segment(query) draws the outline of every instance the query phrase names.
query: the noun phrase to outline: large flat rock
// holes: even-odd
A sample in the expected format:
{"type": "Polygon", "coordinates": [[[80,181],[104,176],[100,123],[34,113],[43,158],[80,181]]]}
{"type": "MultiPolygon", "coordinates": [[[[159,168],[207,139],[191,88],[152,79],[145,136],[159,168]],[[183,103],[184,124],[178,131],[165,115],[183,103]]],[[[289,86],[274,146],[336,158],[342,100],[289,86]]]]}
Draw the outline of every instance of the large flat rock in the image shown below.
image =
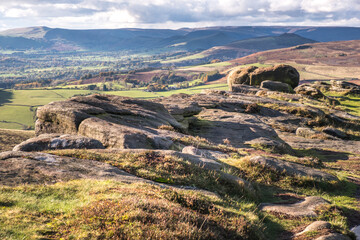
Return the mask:
{"type": "Polygon", "coordinates": [[[270,157],[258,156],[256,156],[249,159],[251,163],[259,164],[274,170],[280,173],[285,173],[289,175],[296,176],[311,177],[320,180],[325,180],[329,181],[333,180],[337,180],[338,179],[334,176],[328,173],[309,167],[304,166],[299,164],[286,161],[270,157]]]}
{"type": "Polygon", "coordinates": [[[314,211],[317,206],[320,206],[328,203],[327,201],[320,197],[308,197],[303,201],[298,203],[292,204],[262,204],[260,207],[261,210],[274,213],[287,215],[293,217],[316,217],[317,215],[315,211],[314,211]]]}
{"type": "Polygon", "coordinates": [[[94,139],[76,135],[62,134],[43,134],[36,137],[29,139],[14,147],[13,151],[39,151],[59,149],[102,149],[104,148],[103,144],[99,141],[94,139]]]}
{"type": "Polygon", "coordinates": [[[77,179],[91,179],[104,180],[109,179],[128,183],[139,182],[151,182],[134,176],[108,164],[91,160],[57,156],[45,153],[33,152],[28,152],[12,151],[8,152],[0,153],[0,185],[14,186],[24,184],[52,184],[58,182],[67,181],[77,179]]]}
{"type": "Polygon", "coordinates": [[[220,109],[204,109],[198,116],[204,124],[201,125],[196,133],[199,136],[207,139],[217,144],[223,144],[225,143],[234,147],[246,147],[245,142],[260,138],[276,139],[278,137],[273,128],[261,121],[261,117],[251,114],[231,112],[220,109]]]}
{"type": "Polygon", "coordinates": [[[50,133],[71,134],[76,134],[95,139],[99,141],[107,148],[135,149],[139,148],[154,149],[171,149],[175,139],[183,137],[188,128],[194,127],[194,123],[189,120],[193,121],[197,119],[202,123],[209,123],[195,126],[199,130],[192,133],[204,138],[215,144],[228,144],[235,147],[246,147],[245,142],[260,138],[279,139],[275,130],[263,121],[264,115],[244,113],[245,109],[253,102],[254,98],[261,99],[255,96],[246,98],[243,94],[244,99],[238,98],[232,98],[225,92],[218,91],[212,94],[200,94],[192,95],[180,94],[149,101],[116,96],[95,94],[88,96],[75,97],[65,101],[53,102],[38,109],[36,127],[36,134],[50,133]]]}
{"type": "Polygon", "coordinates": [[[182,125],[173,118],[162,104],[152,102],[138,99],[108,95],[103,95],[95,94],[88,96],[75,97],[65,101],[57,102],[53,102],[38,109],[37,113],[36,130],[36,134],[49,133],[61,133],[78,134],[99,140],[105,147],[128,148],[169,148],[172,144],[170,132],[159,131],[158,128],[162,126],[168,126],[177,129],[183,129],[182,125]]]}
{"type": "Polygon", "coordinates": [[[360,154],[360,141],[356,141],[348,140],[345,141],[340,139],[338,140],[334,139],[334,140],[312,139],[300,137],[295,135],[296,134],[281,132],[283,133],[279,133],[279,137],[288,143],[291,147],[301,149],[325,149],[337,151],[347,152],[351,153],[360,154]]]}

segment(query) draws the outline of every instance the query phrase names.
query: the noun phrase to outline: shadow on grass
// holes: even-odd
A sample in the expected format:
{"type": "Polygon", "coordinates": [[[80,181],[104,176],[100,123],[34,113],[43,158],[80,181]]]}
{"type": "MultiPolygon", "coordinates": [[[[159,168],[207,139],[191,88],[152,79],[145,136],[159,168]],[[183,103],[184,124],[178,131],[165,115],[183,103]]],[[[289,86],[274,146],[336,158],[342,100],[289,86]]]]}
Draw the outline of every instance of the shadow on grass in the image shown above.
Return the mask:
{"type": "Polygon", "coordinates": [[[348,160],[350,154],[346,152],[340,152],[329,150],[327,150],[312,148],[310,149],[297,149],[296,151],[298,155],[298,156],[305,157],[315,157],[320,159],[321,161],[326,162],[334,162],[338,160],[348,160]]]}
{"type": "Polygon", "coordinates": [[[12,99],[13,95],[13,93],[8,91],[0,90],[0,106],[6,103],[10,103],[11,102],[10,99],[12,99]]]}

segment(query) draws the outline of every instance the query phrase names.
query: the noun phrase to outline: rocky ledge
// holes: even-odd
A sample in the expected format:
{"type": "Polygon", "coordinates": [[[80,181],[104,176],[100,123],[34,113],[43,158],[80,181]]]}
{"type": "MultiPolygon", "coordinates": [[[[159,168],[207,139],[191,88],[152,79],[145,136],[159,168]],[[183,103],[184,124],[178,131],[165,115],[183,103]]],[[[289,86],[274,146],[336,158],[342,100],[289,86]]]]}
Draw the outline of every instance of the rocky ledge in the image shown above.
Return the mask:
{"type": "MultiPolygon", "coordinates": [[[[252,197],[260,194],[261,184],[278,186],[282,183],[292,186],[334,186],[341,185],[341,181],[333,169],[325,166],[321,160],[307,156],[304,152],[325,150],[335,152],[341,149],[355,154],[359,153],[360,145],[356,135],[360,130],[359,117],[343,111],[327,100],[315,86],[300,87],[293,92],[289,80],[293,81],[292,87],[297,86],[297,73],[285,66],[289,74],[288,85],[259,80],[256,74],[267,76],[267,72],[248,68],[232,86],[233,92],[210,90],[195,95],[179,94],[151,100],[144,100],[117,96],[96,94],[85,96],[77,96],[65,101],[53,102],[37,109],[36,137],[28,140],[15,147],[13,151],[0,154],[1,169],[0,180],[1,185],[15,186],[22,184],[47,184],[78,179],[107,179],[128,183],[140,182],[151,184],[196,190],[213,190],[215,195],[219,197],[240,192],[252,197]],[[135,170],[118,160],[122,158],[129,159],[128,154],[134,154],[131,161],[145,162],[158,171],[156,164],[163,166],[170,172],[177,171],[184,175],[193,168],[199,174],[205,171],[208,176],[213,176],[225,186],[231,186],[226,194],[210,189],[197,189],[202,184],[196,183],[179,186],[172,184],[174,180],[161,177],[153,178],[141,171],[135,170]],[[265,83],[261,87],[242,85],[237,82],[265,83]],[[63,149],[77,149],[68,152],[63,149]],[[275,91],[278,86],[282,92],[275,91]],[[180,170],[180,166],[187,170],[180,170]]],[[[316,220],[319,215],[316,209],[324,205],[331,206],[332,203],[318,196],[307,196],[303,193],[301,197],[303,201],[292,203],[275,203],[261,204],[257,210],[266,211],[276,216],[283,215],[290,217],[316,220]]],[[[292,239],[299,238],[314,229],[329,229],[329,223],[317,222],[302,231],[292,234],[292,239]]],[[[347,238],[336,231],[327,231],[317,239],[328,239],[335,236],[347,238]]]]}

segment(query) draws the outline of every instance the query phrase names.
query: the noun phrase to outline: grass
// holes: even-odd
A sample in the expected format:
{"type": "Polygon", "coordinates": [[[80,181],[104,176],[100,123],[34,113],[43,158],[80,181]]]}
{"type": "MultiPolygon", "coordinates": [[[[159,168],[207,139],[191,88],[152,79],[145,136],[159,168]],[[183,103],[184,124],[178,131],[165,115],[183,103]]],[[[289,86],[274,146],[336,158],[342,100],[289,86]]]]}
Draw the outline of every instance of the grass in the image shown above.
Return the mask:
{"type": "Polygon", "coordinates": [[[19,144],[27,139],[35,136],[34,132],[32,131],[12,130],[10,130],[0,129],[0,152],[6,151],[10,151],[15,145],[19,144]]]}
{"type": "Polygon", "coordinates": [[[132,239],[260,239],[261,231],[257,230],[261,225],[258,219],[254,220],[247,219],[235,206],[215,196],[208,196],[198,192],[161,188],[153,185],[143,184],[126,184],[108,181],[81,180],[47,186],[0,187],[0,238],[5,239],[132,239]]]}
{"type": "Polygon", "coordinates": [[[329,92],[325,94],[329,96],[339,97],[338,99],[340,102],[342,109],[349,112],[350,113],[355,115],[360,116],[360,96],[344,96],[341,94],[339,93],[329,92]]]}
{"type": "Polygon", "coordinates": [[[205,55],[198,53],[200,54],[196,54],[188,56],[172,59],[168,59],[160,62],[163,64],[174,63],[185,61],[199,59],[206,57],[205,55]]]}
{"type": "MultiPolygon", "coordinates": [[[[347,218],[352,212],[360,210],[355,197],[356,185],[345,180],[346,172],[338,171],[340,182],[320,182],[307,177],[287,176],[262,166],[251,164],[247,161],[253,152],[242,152],[242,156],[234,153],[231,158],[224,160],[225,172],[242,177],[253,182],[257,197],[249,196],[240,188],[224,179],[216,172],[207,170],[178,158],[150,153],[103,153],[93,150],[58,150],[50,152],[54,154],[95,160],[108,163],[135,175],[163,184],[190,186],[218,193],[214,195],[203,191],[188,191],[175,188],[166,188],[142,183],[130,184],[108,181],[81,180],[45,186],[32,185],[13,187],[0,187],[0,238],[5,239],[128,239],[277,239],[280,234],[311,223],[316,220],[329,221],[337,231],[348,233],[349,229],[347,218]],[[287,202],[281,195],[291,194],[299,197],[310,196],[320,196],[331,202],[329,206],[317,209],[319,216],[315,218],[291,218],[259,212],[256,207],[262,202],[287,202]]],[[[317,157],[325,160],[330,153],[302,149],[301,156],[317,157]]],[[[282,159],[297,162],[303,161],[294,156],[281,155],[282,159]]],[[[335,158],[343,158],[345,153],[337,153],[335,158]]],[[[256,150],[257,155],[272,155],[256,150]]],[[[327,162],[323,162],[327,168],[327,162]]]]}
{"type": "MultiPolygon", "coordinates": [[[[276,172],[266,167],[250,163],[247,159],[252,155],[238,155],[223,161],[227,166],[225,172],[247,179],[255,184],[256,194],[255,198],[247,195],[242,189],[235,190],[234,185],[221,179],[221,176],[214,172],[199,168],[189,163],[168,156],[148,155],[147,153],[137,154],[102,154],[94,151],[62,150],[50,152],[60,155],[97,160],[105,162],[141,177],[162,183],[166,183],[172,185],[189,185],[208,190],[217,193],[222,198],[229,202],[240,204],[241,213],[246,209],[254,212],[246,218],[264,219],[264,224],[266,227],[264,234],[270,239],[277,239],[276,236],[285,231],[290,231],[297,227],[305,225],[317,220],[324,220],[328,221],[336,228],[343,233],[347,234],[349,230],[347,219],[347,213],[360,210],[357,204],[357,200],[355,196],[356,189],[356,185],[347,181],[343,172],[339,172],[340,181],[325,182],[313,179],[309,177],[291,176],[281,173],[276,172]],[[330,208],[320,209],[318,218],[304,218],[306,219],[288,218],[269,214],[256,212],[256,206],[261,202],[285,202],[277,195],[290,193],[300,197],[309,196],[319,196],[324,198],[331,203],[330,208]]],[[[301,154],[308,156],[317,156],[322,153],[308,151],[301,154]]],[[[293,156],[290,156],[294,162],[302,162],[293,156]]]]}
{"type": "Polygon", "coordinates": [[[215,68],[224,67],[232,65],[232,63],[228,62],[217,62],[219,63],[214,63],[199,65],[191,66],[180,68],[179,69],[179,70],[184,69],[188,69],[202,67],[215,68]]]}
{"type": "Polygon", "coordinates": [[[104,162],[137,176],[158,182],[167,184],[192,186],[218,193],[222,196],[227,195],[231,195],[243,197],[244,193],[244,189],[239,185],[227,180],[222,177],[220,172],[208,170],[196,165],[182,159],[171,156],[167,156],[149,151],[144,153],[134,154],[136,153],[99,153],[95,151],[87,150],[58,150],[49,152],[57,155],[74,157],[82,159],[89,159],[104,162]]]}
{"type": "MultiPolygon", "coordinates": [[[[356,196],[357,186],[346,180],[347,173],[343,171],[338,171],[338,176],[341,180],[337,182],[325,182],[316,180],[308,177],[290,176],[272,170],[261,165],[253,164],[248,161],[251,155],[235,157],[224,160],[226,164],[236,168],[240,172],[240,176],[245,178],[252,182],[257,183],[258,191],[258,201],[274,203],[289,201],[278,197],[279,195],[290,194],[300,197],[309,196],[319,196],[329,201],[331,204],[328,208],[320,209],[318,218],[288,218],[276,215],[265,213],[264,223],[267,227],[266,234],[274,237],[269,239],[276,239],[276,236],[285,231],[293,231],[296,227],[307,225],[316,220],[322,220],[329,221],[338,231],[349,234],[349,227],[347,218],[350,217],[352,212],[356,212],[360,210],[356,196]]],[[[306,156],[319,157],[321,153],[311,151],[303,152],[306,156]]],[[[302,161],[293,156],[287,156],[297,163],[302,161]]],[[[325,169],[335,167],[333,162],[331,166],[325,163],[325,169]]],[[[256,155],[270,155],[264,151],[263,153],[257,152],[256,155]]]]}

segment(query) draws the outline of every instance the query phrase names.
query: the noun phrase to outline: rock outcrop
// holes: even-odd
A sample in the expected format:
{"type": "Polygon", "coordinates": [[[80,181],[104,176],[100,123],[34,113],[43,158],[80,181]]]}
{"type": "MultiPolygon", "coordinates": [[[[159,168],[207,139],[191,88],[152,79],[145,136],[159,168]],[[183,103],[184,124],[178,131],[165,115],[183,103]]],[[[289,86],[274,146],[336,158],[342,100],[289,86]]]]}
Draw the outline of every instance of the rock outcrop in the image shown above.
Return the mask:
{"type": "MultiPolygon", "coordinates": [[[[327,98],[320,94],[322,88],[331,88],[328,84],[309,85],[311,91],[307,94],[301,91],[306,85],[298,87],[298,94],[282,93],[298,83],[298,75],[288,66],[277,66],[272,68],[260,69],[253,67],[232,72],[229,83],[234,92],[207,90],[195,95],[180,94],[148,100],[96,94],[76,97],[60,102],[53,102],[37,109],[36,136],[15,147],[13,152],[0,153],[0,185],[14,186],[24,184],[48,184],[77,179],[107,179],[129,183],[142,182],[173,188],[207,191],[223,200],[236,201],[244,196],[247,201],[252,201],[253,206],[257,204],[256,197],[263,197],[261,189],[272,189],[274,196],[269,202],[273,202],[280,196],[282,203],[261,204],[259,208],[280,217],[307,217],[316,218],[321,209],[316,208],[330,203],[320,197],[315,196],[303,198],[292,194],[302,187],[315,194],[313,185],[327,193],[331,202],[332,185],[337,192],[342,183],[335,175],[327,172],[334,165],[360,154],[360,142],[356,141],[360,127],[360,117],[342,111],[338,108],[327,108],[324,102],[327,98]],[[330,165],[316,154],[337,159],[330,165]],[[52,154],[34,152],[53,149],[52,154]],[[268,81],[272,73],[278,82],[268,81]],[[81,151],[60,149],[86,149],[81,151]],[[265,90],[251,85],[261,85],[265,90]],[[268,171],[269,175],[262,175],[263,171],[268,171]],[[254,179],[261,184],[252,184],[254,179]],[[176,178],[182,180],[175,183],[176,178]],[[254,172],[258,168],[260,173],[254,172]]],[[[301,239],[312,231],[321,231],[315,236],[321,239],[347,239],[344,235],[336,234],[329,223],[317,221],[307,227],[302,226],[291,232],[301,232],[292,237],[301,239]]],[[[219,204],[202,198],[187,199],[185,195],[175,195],[173,203],[185,208],[198,205],[219,204]]],[[[329,205],[325,211],[332,211],[329,205]]]]}
{"type": "Polygon", "coordinates": [[[107,95],[95,95],[80,97],[75,97],[65,101],[59,102],[54,102],[39,108],[37,112],[36,131],[37,135],[44,133],[60,133],[77,134],[99,140],[106,147],[129,148],[161,148],[168,149],[172,144],[170,134],[163,133],[157,129],[161,126],[167,126],[182,130],[183,127],[161,104],[143,100],[107,95]]]}
{"type": "Polygon", "coordinates": [[[290,85],[286,83],[279,82],[266,80],[262,82],[261,83],[260,87],[264,89],[270,90],[271,91],[275,91],[288,93],[292,93],[294,91],[290,85]]]}
{"type": "Polygon", "coordinates": [[[81,136],[65,134],[43,134],[36,137],[29,139],[14,147],[13,151],[39,151],[59,149],[102,149],[104,148],[103,144],[99,141],[94,139],[81,136]]]}
{"type": "Polygon", "coordinates": [[[321,230],[326,229],[331,229],[331,227],[332,227],[330,223],[325,221],[315,221],[309,225],[301,232],[296,234],[296,236],[299,236],[307,233],[308,232],[321,230]]]}
{"type": "Polygon", "coordinates": [[[228,77],[228,83],[229,87],[236,84],[243,84],[250,85],[250,74],[258,68],[255,66],[248,66],[250,67],[242,68],[237,68],[230,72],[229,76],[228,77]]]}
{"type": "Polygon", "coordinates": [[[314,130],[310,128],[304,127],[298,127],[296,131],[296,135],[302,137],[306,138],[310,138],[316,134],[320,133],[319,132],[314,130]]]}
{"type": "Polygon", "coordinates": [[[339,92],[339,93],[348,94],[359,95],[360,93],[360,86],[356,84],[344,81],[339,81],[334,80],[330,81],[330,85],[331,83],[330,91],[339,92]]]}
{"type": "Polygon", "coordinates": [[[251,74],[250,81],[250,85],[255,86],[259,86],[263,81],[267,80],[276,81],[289,84],[292,88],[294,88],[298,86],[300,80],[300,76],[298,72],[294,67],[288,65],[284,65],[282,64],[280,65],[276,65],[272,67],[263,68],[259,68],[252,72],[251,74]]]}
{"type": "Polygon", "coordinates": [[[312,168],[304,166],[299,164],[286,161],[274,158],[261,156],[257,156],[250,158],[249,161],[254,164],[259,164],[265,167],[267,167],[271,169],[280,173],[284,173],[288,175],[297,176],[310,177],[319,180],[333,181],[338,179],[336,177],[328,173],[312,168]]]}
{"type": "Polygon", "coordinates": [[[293,217],[316,217],[318,213],[314,212],[316,207],[329,203],[327,201],[320,197],[306,197],[304,201],[298,203],[292,204],[262,204],[260,207],[261,210],[273,213],[282,214],[293,217]]]}
{"type": "Polygon", "coordinates": [[[130,183],[137,182],[145,182],[148,181],[134,176],[108,164],[86,159],[80,159],[65,157],[60,157],[55,155],[36,152],[31,153],[27,152],[15,151],[0,153],[1,172],[0,173],[0,185],[15,186],[25,184],[52,184],[58,182],[84,178],[89,179],[108,179],[130,183]]]}
{"type": "Polygon", "coordinates": [[[323,98],[325,98],[324,94],[317,88],[311,84],[302,84],[294,89],[294,91],[298,94],[299,94],[310,97],[318,99],[323,98]]]}
{"type": "Polygon", "coordinates": [[[289,84],[293,89],[299,85],[300,76],[297,70],[291,66],[282,64],[271,67],[263,68],[259,68],[252,66],[245,68],[237,68],[232,71],[228,76],[228,83],[230,90],[233,90],[233,86],[240,84],[245,84],[253,86],[260,86],[262,82],[267,80],[279,82],[289,84]]]}
{"type": "Polygon", "coordinates": [[[247,110],[252,103],[250,99],[232,99],[225,93],[220,93],[191,95],[182,94],[148,101],[105,95],[94,95],[83,97],[77,97],[61,102],[55,102],[39,108],[37,115],[36,133],[63,133],[76,134],[95,139],[99,141],[108,148],[134,149],[138,148],[155,149],[170,149],[174,144],[175,140],[186,136],[185,132],[189,131],[214,144],[227,144],[234,147],[246,147],[245,142],[260,138],[265,139],[278,139],[279,144],[287,145],[277,137],[277,133],[257,116],[247,110]]]}
{"type": "Polygon", "coordinates": [[[229,158],[230,157],[228,154],[220,152],[221,151],[216,151],[204,149],[200,149],[193,146],[187,146],[182,149],[182,153],[190,154],[193,155],[210,159],[216,160],[229,158]]]}

